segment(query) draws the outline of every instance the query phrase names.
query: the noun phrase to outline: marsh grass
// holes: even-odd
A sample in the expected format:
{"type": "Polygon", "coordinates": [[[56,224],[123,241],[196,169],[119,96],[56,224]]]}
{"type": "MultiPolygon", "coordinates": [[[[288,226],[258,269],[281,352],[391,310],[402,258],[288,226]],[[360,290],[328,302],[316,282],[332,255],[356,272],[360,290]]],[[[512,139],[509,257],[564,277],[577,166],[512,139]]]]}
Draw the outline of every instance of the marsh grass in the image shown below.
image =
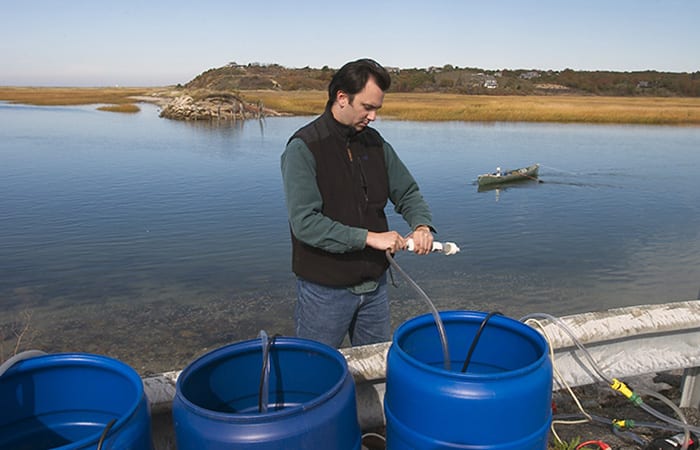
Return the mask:
{"type": "MultiPolygon", "coordinates": [[[[399,120],[432,121],[508,122],[512,121],[535,122],[627,123],[632,124],[694,125],[700,125],[700,98],[690,97],[619,97],[554,95],[550,96],[508,96],[468,95],[433,93],[396,93],[388,92],[380,116],[399,120]]],[[[134,97],[162,95],[164,88],[48,88],[26,87],[0,87],[0,100],[35,105],[64,105],[97,104],[125,105],[134,103],[134,97]]],[[[327,97],[326,91],[310,90],[300,91],[247,90],[236,93],[249,103],[256,103],[261,100],[265,107],[291,115],[316,115],[323,111],[327,97]]],[[[185,94],[181,91],[170,91],[167,96],[185,94]]],[[[130,106],[124,106],[120,112],[129,112],[130,106]]]]}
{"type": "Polygon", "coordinates": [[[140,108],[134,104],[129,103],[127,104],[109,105],[105,106],[101,106],[96,109],[103,111],[123,113],[136,113],[140,111],[140,108]]]}
{"type": "Polygon", "coordinates": [[[581,96],[470,96],[419,94],[388,94],[382,113],[389,117],[405,120],[434,121],[485,121],[562,122],[652,124],[671,124],[675,125],[700,124],[700,99],[694,98],[587,97],[581,96]]]}
{"type": "Polygon", "coordinates": [[[293,115],[316,115],[324,110],[327,97],[326,91],[284,91],[256,90],[241,92],[246,101],[254,103],[260,100],[266,108],[270,108],[277,111],[293,115]]]}
{"type": "Polygon", "coordinates": [[[48,106],[63,105],[108,104],[120,104],[133,103],[133,96],[140,96],[149,94],[154,89],[146,88],[80,88],[58,87],[0,87],[0,99],[14,103],[48,106]]]}
{"type": "MultiPolygon", "coordinates": [[[[616,97],[584,96],[483,96],[433,93],[394,93],[388,92],[379,116],[401,120],[430,121],[468,121],[487,122],[504,121],[549,122],[615,123],[689,125],[700,124],[700,98],[616,97]]],[[[295,114],[319,114],[325,106],[326,93],[322,91],[299,91],[289,92],[267,91],[247,91],[247,99],[257,98],[263,101],[266,107],[295,114]]]]}

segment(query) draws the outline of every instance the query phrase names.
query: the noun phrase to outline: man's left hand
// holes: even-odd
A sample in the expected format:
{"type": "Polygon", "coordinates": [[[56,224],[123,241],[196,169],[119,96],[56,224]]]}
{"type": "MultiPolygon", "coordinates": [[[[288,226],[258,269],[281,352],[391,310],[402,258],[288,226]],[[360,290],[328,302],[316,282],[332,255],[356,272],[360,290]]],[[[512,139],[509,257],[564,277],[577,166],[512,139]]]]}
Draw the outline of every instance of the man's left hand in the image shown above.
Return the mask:
{"type": "Polygon", "coordinates": [[[414,243],[414,251],[416,254],[423,255],[429,254],[432,250],[433,242],[434,239],[431,231],[429,227],[425,226],[418,226],[413,232],[411,236],[414,243]]]}

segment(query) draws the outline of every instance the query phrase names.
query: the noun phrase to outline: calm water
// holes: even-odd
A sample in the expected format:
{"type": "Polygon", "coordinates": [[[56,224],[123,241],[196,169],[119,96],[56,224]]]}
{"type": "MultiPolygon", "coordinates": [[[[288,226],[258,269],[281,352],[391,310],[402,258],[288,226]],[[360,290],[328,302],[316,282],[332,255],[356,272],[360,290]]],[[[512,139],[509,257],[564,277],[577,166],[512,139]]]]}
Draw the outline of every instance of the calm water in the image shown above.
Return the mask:
{"type": "MultiPolygon", "coordinates": [[[[13,349],[16,331],[29,322],[23,345],[48,351],[91,351],[118,357],[144,373],[182,367],[202,352],[234,341],[255,337],[259,330],[290,335],[295,283],[289,267],[290,248],[278,158],[290,134],[310,118],[269,118],[265,122],[215,126],[160,120],[154,107],[144,104],[141,114],[123,115],[96,111],[93,107],[51,108],[0,105],[0,321],[5,355],[13,349]]],[[[700,285],[700,128],[527,124],[412,123],[383,120],[375,123],[413,172],[433,210],[439,240],[454,241],[463,249],[457,256],[399,254],[396,260],[434,300],[438,309],[498,310],[515,317],[534,311],[562,315],[629,305],[695,299],[700,285]],[[478,174],[497,167],[512,168],[539,162],[541,183],[529,183],[480,193],[473,182],[478,174]]],[[[391,290],[394,325],[429,310],[397,273],[398,288],[391,290]]],[[[397,230],[407,232],[407,226],[392,212],[389,219],[397,230]]]]}

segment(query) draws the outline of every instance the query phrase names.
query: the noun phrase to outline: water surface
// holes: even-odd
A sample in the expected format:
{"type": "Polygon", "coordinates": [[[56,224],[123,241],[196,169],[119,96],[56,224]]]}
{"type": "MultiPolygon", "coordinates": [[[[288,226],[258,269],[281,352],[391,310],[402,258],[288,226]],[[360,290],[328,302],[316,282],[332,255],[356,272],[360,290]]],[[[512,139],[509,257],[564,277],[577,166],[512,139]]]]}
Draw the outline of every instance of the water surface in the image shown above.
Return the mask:
{"type": "MultiPolygon", "coordinates": [[[[278,159],[290,134],[311,118],[268,118],[264,123],[204,124],[160,120],[155,108],[145,104],[141,113],[130,115],[101,112],[89,107],[35,107],[0,104],[0,321],[5,355],[14,347],[15,332],[30,313],[30,327],[23,337],[26,346],[47,351],[90,351],[118,357],[144,373],[181,368],[202,352],[238,340],[252,338],[259,332],[290,334],[295,284],[290,269],[290,246],[278,159]]],[[[463,251],[455,256],[398,254],[396,260],[430,296],[439,309],[497,310],[517,318],[532,311],[561,315],[633,305],[695,299],[700,287],[700,179],[693,168],[700,166],[700,128],[502,123],[489,124],[401,122],[380,120],[374,124],[394,146],[413,173],[433,211],[439,240],[455,241],[463,251]],[[529,182],[481,193],[473,182],[478,174],[500,167],[514,168],[539,162],[541,183],[529,182]]],[[[415,292],[396,274],[397,288],[391,288],[393,325],[429,311],[415,292]]],[[[389,210],[391,226],[403,233],[409,232],[402,220],[389,210]]]]}

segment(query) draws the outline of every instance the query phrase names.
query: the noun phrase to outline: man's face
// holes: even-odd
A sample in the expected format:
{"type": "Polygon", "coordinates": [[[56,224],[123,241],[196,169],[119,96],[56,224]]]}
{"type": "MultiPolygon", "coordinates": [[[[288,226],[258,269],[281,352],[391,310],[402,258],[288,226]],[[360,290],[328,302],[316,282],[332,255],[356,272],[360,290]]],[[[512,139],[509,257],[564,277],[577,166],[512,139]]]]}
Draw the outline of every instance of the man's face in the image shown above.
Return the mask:
{"type": "Polygon", "coordinates": [[[340,122],[346,125],[354,127],[357,131],[363,130],[368,124],[376,119],[378,110],[382,107],[384,94],[371,76],[362,91],[356,94],[351,103],[347,94],[341,91],[338,96],[338,102],[341,107],[337,119],[340,122]]]}

